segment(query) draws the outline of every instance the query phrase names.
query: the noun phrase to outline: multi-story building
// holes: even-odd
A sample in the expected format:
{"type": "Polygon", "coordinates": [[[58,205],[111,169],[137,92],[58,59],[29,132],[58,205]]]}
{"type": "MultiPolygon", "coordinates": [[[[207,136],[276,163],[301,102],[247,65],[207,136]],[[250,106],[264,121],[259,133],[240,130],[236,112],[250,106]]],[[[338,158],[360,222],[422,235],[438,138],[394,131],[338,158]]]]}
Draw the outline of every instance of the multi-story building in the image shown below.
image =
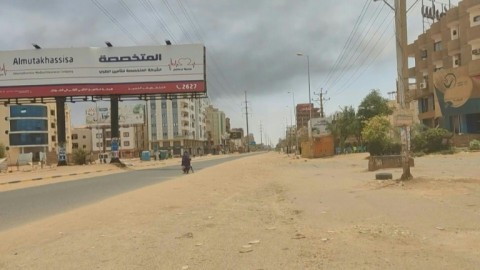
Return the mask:
{"type": "MultiPolygon", "coordinates": [[[[10,166],[16,164],[22,154],[32,154],[32,161],[36,162],[43,160],[50,164],[57,163],[58,140],[57,133],[57,115],[56,104],[39,104],[17,105],[12,104],[5,106],[0,106],[0,113],[1,117],[0,126],[0,140],[8,148],[7,152],[10,166]]],[[[71,129],[70,125],[71,121],[69,106],[65,106],[66,136],[66,142],[65,149],[67,154],[72,153],[71,136],[71,129]]]]}
{"type": "Polygon", "coordinates": [[[314,108],[313,104],[311,102],[310,104],[306,103],[304,104],[297,104],[296,107],[296,122],[295,124],[297,128],[297,130],[303,128],[307,128],[308,126],[308,121],[312,118],[318,118],[320,117],[320,113],[318,108],[314,108]]]}
{"type": "Polygon", "coordinates": [[[148,137],[150,144],[150,149],[156,152],[160,150],[165,150],[174,156],[182,155],[184,151],[188,151],[191,155],[203,155],[205,152],[205,143],[207,139],[205,110],[208,104],[208,99],[163,99],[159,100],[150,100],[147,112],[149,128],[148,137]]]}
{"type": "Polygon", "coordinates": [[[76,150],[77,149],[81,149],[87,152],[91,152],[92,150],[92,133],[91,128],[87,127],[75,127],[73,128],[72,129],[72,133],[71,137],[72,141],[72,151],[76,150]]]}
{"type": "Polygon", "coordinates": [[[415,58],[415,66],[409,69],[409,77],[416,80],[416,87],[409,88],[409,97],[418,101],[419,118],[422,123],[430,127],[443,127],[456,134],[480,134],[480,2],[476,0],[462,0],[457,6],[450,9],[441,17],[436,20],[426,32],[420,35],[413,43],[408,46],[409,57],[415,58]]]}
{"type": "Polygon", "coordinates": [[[207,140],[207,144],[209,152],[213,154],[216,154],[222,151],[224,151],[226,143],[227,136],[226,121],[225,113],[214,107],[211,105],[206,108],[206,122],[207,140]]]}
{"type": "MultiPolygon", "coordinates": [[[[145,150],[149,150],[146,134],[147,125],[145,115],[145,104],[124,104],[119,107],[119,144],[118,153],[120,158],[130,158],[139,157],[141,152],[145,150]]],[[[101,104],[96,104],[86,109],[86,117],[85,122],[90,133],[91,142],[91,146],[89,150],[93,155],[93,159],[98,159],[102,156],[110,156],[112,150],[111,125],[111,112],[109,106],[101,104]]]]}

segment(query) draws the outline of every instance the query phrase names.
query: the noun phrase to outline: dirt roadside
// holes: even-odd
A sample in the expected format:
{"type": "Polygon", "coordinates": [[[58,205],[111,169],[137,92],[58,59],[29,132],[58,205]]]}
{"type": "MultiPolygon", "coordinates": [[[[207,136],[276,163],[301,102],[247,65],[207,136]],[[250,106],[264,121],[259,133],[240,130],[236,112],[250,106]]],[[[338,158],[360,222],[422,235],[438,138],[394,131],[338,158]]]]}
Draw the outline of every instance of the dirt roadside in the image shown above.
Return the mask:
{"type": "MultiPolygon", "coordinates": [[[[0,269],[279,269],[478,269],[480,264],[480,175],[477,168],[480,163],[480,153],[463,153],[447,156],[429,156],[416,158],[412,173],[416,179],[406,182],[374,180],[374,173],[366,171],[367,163],[364,153],[317,160],[293,159],[277,153],[266,153],[229,162],[150,187],[117,196],[92,205],[64,213],[17,228],[0,232],[0,269]]],[[[392,168],[393,178],[400,178],[401,170],[392,168]]]]}

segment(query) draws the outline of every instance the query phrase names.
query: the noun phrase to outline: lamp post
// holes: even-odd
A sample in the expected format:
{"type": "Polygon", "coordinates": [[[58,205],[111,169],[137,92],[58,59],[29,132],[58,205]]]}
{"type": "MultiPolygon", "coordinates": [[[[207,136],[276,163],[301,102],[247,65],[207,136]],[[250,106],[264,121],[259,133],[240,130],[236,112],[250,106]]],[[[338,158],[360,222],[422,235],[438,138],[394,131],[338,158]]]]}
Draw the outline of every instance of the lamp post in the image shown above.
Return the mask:
{"type": "MultiPolygon", "coordinates": [[[[311,102],[311,97],[310,80],[310,68],[309,59],[309,55],[304,54],[300,52],[301,53],[297,53],[297,56],[305,56],[307,60],[307,68],[308,84],[308,89],[309,105],[311,102]]],[[[310,115],[311,113],[311,108],[310,110],[310,115]]]]}
{"type": "MultiPolygon", "coordinates": [[[[309,121],[311,121],[312,117],[312,110],[313,105],[311,102],[311,97],[310,78],[310,70],[309,55],[300,52],[295,55],[300,56],[305,56],[307,60],[307,66],[308,86],[308,93],[309,101],[308,99],[309,111],[309,121]]],[[[307,123],[307,127],[309,136],[310,144],[310,154],[312,158],[314,157],[313,150],[313,144],[312,133],[308,124],[308,121],[307,123]]]]}
{"type": "Polygon", "coordinates": [[[293,91],[291,92],[287,92],[292,94],[292,100],[293,116],[295,119],[295,130],[294,128],[295,136],[295,147],[296,145],[295,151],[295,155],[299,154],[298,149],[298,136],[297,131],[298,133],[297,125],[298,127],[296,114],[295,101],[295,95],[293,91]]]}

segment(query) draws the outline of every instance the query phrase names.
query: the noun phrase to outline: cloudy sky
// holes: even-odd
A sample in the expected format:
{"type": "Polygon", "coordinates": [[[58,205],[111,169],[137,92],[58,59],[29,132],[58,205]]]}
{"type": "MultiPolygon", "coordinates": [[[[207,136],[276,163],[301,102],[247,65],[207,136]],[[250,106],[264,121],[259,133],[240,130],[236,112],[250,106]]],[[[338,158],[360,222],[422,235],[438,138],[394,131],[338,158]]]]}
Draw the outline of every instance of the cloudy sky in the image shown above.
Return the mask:
{"type": "MultiPolygon", "coordinates": [[[[388,93],[395,90],[396,72],[393,11],[384,2],[368,0],[160,0],[0,0],[1,5],[0,16],[0,50],[15,50],[32,49],[32,43],[36,43],[45,48],[104,47],[107,40],[117,47],[130,46],[163,45],[166,38],[174,44],[203,43],[206,47],[208,95],[213,105],[226,113],[231,119],[232,126],[246,129],[245,104],[245,91],[248,99],[249,129],[258,142],[276,144],[279,138],[285,136],[285,126],[290,124],[293,114],[293,103],[307,103],[309,98],[308,79],[308,61],[310,74],[310,95],[318,108],[318,93],[325,93],[324,111],[327,116],[345,106],[357,106],[371,89],[378,89],[384,97],[389,97],[388,93]]],[[[421,17],[421,0],[407,0],[409,44],[423,31],[424,23],[421,17]]],[[[84,107],[92,104],[76,103],[68,105],[74,110],[73,125],[84,124],[84,107]]],[[[385,0],[392,5],[394,0],[385,0]]]]}

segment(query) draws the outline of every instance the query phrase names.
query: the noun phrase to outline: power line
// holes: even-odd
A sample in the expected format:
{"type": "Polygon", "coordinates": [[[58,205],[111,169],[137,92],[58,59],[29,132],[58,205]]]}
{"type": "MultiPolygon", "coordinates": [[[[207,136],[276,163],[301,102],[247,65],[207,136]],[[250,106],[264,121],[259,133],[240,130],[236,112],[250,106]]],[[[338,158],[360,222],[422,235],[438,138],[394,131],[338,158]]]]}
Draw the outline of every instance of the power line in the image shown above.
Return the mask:
{"type": "Polygon", "coordinates": [[[124,27],[123,27],[117,19],[105,8],[96,0],[91,0],[94,5],[103,12],[105,16],[110,19],[110,21],[114,23],[123,33],[127,35],[127,37],[137,45],[139,44],[139,43],[135,37],[124,27]]]}

